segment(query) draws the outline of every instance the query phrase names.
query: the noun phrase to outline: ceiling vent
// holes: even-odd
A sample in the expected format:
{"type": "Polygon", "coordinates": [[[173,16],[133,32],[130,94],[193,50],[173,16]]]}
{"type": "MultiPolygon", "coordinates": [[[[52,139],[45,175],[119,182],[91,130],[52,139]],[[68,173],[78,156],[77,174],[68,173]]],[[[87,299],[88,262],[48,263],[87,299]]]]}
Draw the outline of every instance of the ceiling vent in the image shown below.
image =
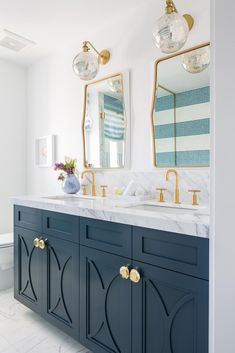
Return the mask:
{"type": "Polygon", "coordinates": [[[4,29],[4,30],[0,32],[0,46],[6,48],[15,52],[19,52],[20,51],[26,47],[31,46],[37,44],[32,41],[25,38],[14,33],[4,29]]]}

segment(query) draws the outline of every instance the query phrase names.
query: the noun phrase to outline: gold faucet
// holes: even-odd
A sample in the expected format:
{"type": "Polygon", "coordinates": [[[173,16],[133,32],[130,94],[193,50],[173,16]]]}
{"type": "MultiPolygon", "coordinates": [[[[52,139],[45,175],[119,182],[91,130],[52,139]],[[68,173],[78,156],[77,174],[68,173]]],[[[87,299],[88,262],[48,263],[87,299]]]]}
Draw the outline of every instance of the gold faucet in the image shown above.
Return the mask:
{"type": "Polygon", "coordinates": [[[172,173],[176,174],[175,175],[176,180],[174,196],[174,202],[175,204],[179,204],[180,203],[179,186],[179,176],[177,171],[173,169],[169,169],[168,171],[167,169],[166,176],[166,181],[170,180],[169,179],[169,175],[172,173]]]}
{"type": "Polygon", "coordinates": [[[85,174],[90,173],[92,177],[92,196],[96,196],[95,181],[95,176],[94,171],[90,170],[86,170],[82,172],[81,177],[83,179],[85,174]]]}

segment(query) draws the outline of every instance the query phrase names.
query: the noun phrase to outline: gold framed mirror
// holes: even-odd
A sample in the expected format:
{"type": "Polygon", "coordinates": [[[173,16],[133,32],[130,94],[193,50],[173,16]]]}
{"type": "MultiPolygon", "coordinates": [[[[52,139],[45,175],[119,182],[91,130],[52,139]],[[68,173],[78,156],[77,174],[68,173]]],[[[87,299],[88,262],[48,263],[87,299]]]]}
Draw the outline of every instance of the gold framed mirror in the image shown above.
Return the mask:
{"type": "Polygon", "coordinates": [[[84,104],[82,128],[83,146],[83,160],[85,168],[94,169],[113,169],[124,168],[126,164],[127,116],[124,89],[124,78],[122,73],[118,73],[90,83],[85,85],[84,92],[84,104]]]}
{"type": "Polygon", "coordinates": [[[172,167],[208,167],[210,163],[210,59],[210,43],[208,42],[162,58],[155,61],[154,66],[154,83],[151,116],[153,155],[153,163],[155,167],[165,168],[172,167]]]}

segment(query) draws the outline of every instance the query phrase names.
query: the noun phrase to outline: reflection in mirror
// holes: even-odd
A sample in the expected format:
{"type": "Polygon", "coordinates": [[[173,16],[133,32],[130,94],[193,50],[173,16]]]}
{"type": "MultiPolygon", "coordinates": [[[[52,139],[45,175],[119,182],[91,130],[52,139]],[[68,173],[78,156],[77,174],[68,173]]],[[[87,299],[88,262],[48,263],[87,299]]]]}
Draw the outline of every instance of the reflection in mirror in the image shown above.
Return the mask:
{"type": "Polygon", "coordinates": [[[126,127],[126,115],[124,101],[123,76],[119,74],[89,84],[85,86],[85,101],[83,123],[84,153],[84,166],[87,168],[105,168],[123,168],[125,164],[126,127]]]}
{"type": "Polygon", "coordinates": [[[210,54],[209,45],[208,43],[201,46],[158,60],[155,67],[156,73],[152,114],[153,139],[154,153],[154,165],[158,167],[201,167],[209,165],[210,151],[210,75],[209,70],[210,54]]]}

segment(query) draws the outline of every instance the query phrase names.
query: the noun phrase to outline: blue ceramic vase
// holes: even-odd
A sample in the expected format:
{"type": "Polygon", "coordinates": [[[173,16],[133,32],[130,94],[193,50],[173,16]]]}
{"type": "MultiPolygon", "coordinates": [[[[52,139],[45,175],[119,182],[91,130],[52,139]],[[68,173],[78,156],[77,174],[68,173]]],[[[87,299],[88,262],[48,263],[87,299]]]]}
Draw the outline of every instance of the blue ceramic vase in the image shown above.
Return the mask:
{"type": "Polygon", "coordinates": [[[68,174],[65,179],[62,187],[63,191],[67,194],[75,194],[79,192],[80,188],[80,183],[76,175],[74,174],[68,174]]]}

